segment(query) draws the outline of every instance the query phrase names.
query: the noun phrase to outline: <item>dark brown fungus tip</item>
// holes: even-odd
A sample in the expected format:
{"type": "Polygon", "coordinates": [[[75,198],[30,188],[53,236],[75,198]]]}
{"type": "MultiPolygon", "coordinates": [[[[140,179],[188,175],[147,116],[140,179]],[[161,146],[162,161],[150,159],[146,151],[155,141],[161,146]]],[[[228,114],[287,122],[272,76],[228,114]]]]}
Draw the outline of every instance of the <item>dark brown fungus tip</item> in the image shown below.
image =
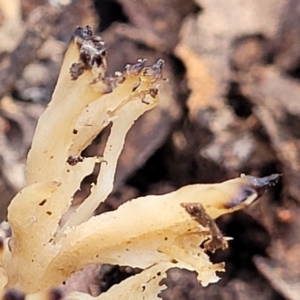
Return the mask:
{"type": "Polygon", "coordinates": [[[164,62],[164,60],[160,59],[154,64],[153,64],[152,68],[155,72],[156,71],[157,74],[161,74],[163,68],[164,62]]]}
{"type": "Polygon", "coordinates": [[[162,77],[162,71],[164,63],[164,61],[160,59],[154,64],[150,67],[144,68],[143,73],[144,76],[148,76],[152,77],[156,80],[161,79],[162,77]]]}
{"type": "Polygon", "coordinates": [[[224,208],[232,208],[237,206],[243,203],[246,205],[249,205],[259,198],[264,192],[267,188],[275,185],[279,180],[281,176],[281,174],[272,174],[272,175],[264,177],[257,177],[246,175],[248,176],[243,176],[246,180],[245,184],[241,186],[238,192],[234,198],[230,201],[224,204],[224,208]]]}
{"type": "Polygon", "coordinates": [[[84,73],[84,71],[89,69],[96,68],[99,74],[99,78],[102,78],[106,69],[106,63],[105,59],[106,53],[106,49],[104,41],[100,36],[94,36],[92,30],[90,26],[84,27],[78,27],[75,31],[73,35],[73,40],[76,44],[79,50],[79,54],[78,61],[71,64],[69,71],[71,76],[71,80],[75,80],[84,73]]]}
{"type": "Polygon", "coordinates": [[[46,214],[50,216],[52,215],[52,212],[50,211],[46,211],[46,214]]]}
{"type": "Polygon", "coordinates": [[[259,196],[261,196],[266,189],[275,185],[279,180],[282,175],[283,174],[272,174],[272,175],[264,177],[245,176],[249,185],[253,188],[255,189],[259,196]]]}
{"type": "Polygon", "coordinates": [[[4,294],[2,298],[2,300],[24,300],[25,298],[25,294],[22,292],[18,290],[14,289],[10,289],[8,290],[4,293],[4,294]]]}
{"type": "Polygon", "coordinates": [[[78,130],[77,129],[73,129],[73,134],[77,134],[78,132],[78,130]]]}
{"type": "Polygon", "coordinates": [[[47,299],[52,300],[59,300],[63,298],[63,296],[64,296],[62,291],[61,290],[57,288],[54,288],[50,290],[48,296],[49,294],[49,298],[47,299]]]}
{"type": "Polygon", "coordinates": [[[127,73],[135,75],[139,74],[144,67],[146,62],[146,59],[138,59],[138,60],[135,64],[131,65],[132,64],[128,64],[125,66],[125,70],[127,71],[127,73]]]}
{"type": "Polygon", "coordinates": [[[82,43],[82,41],[92,37],[93,36],[93,32],[91,27],[88,25],[84,27],[77,27],[73,34],[73,38],[79,43],[82,43]]]}

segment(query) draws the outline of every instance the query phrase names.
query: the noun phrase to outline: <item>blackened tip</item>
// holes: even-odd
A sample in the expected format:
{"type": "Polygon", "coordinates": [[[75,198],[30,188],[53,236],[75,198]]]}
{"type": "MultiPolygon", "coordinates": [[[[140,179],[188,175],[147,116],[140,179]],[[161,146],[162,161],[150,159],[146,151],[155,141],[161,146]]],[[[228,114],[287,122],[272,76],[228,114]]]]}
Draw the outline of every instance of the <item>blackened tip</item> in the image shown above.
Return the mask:
{"type": "Polygon", "coordinates": [[[78,37],[82,39],[87,39],[85,38],[91,37],[93,36],[93,32],[90,26],[88,25],[84,27],[77,27],[73,34],[74,37],[78,37]]]}
{"type": "Polygon", "coordinates": [[[257,177],[246,175],[241,176],[246,179],[246,184],[241,185],[241,186],[238,192],[234,198],[233,198],[228,202],[224,204],[224,207],[228,209],[233,208],[243,203],[247,205],[249,205],[261,196],[267,188],[275,185],[279,180],[282,175],[280,174],[272,174],[272,175],[264,177],[257,177]]]}
{"type": "Polygon", "coordinates": [[[14,289],[9,289],[11,290],[6,291],[2,298],[2,300],[25,300],[25,294],[22,292],[18,290],[14,289]]]}
{"type": "Polygon", "coordinates": [[[256,189],[264,189],[268,187],[273,186],[277,183],[282,175],[280,174],[272,174],[272,175],[264,177],[259,178],[261,177],[246,176],[248,180],[250,185],[256,189]]]}
{"type": "Polygon", "coordinates": [[[153,65],[153,67],[161,70],[162,69],[164,64],[164,60],[160,59],[153,65]]]}
{"type": "Polygon", "coordinates": [[[129,64],[125,66],[125,68],[128,73],[135,74],[139,74],[144,67],[145,67],[146,59],[138,59],[138,61],[134,64],[133,65],[129,64]]]}
{"type": "Polygon", "coordinates": [[[79,37],[83,38],[83,28],[78,26],[75,30],[73,34],[73,36],[79,37]]]}
{"type": "Polygon", "coordinates": [[[49,293],[49,300],[59,300],[63,298],[63,294],[61,290],[57,288],[54,288],[50,290],[49,293]]]}

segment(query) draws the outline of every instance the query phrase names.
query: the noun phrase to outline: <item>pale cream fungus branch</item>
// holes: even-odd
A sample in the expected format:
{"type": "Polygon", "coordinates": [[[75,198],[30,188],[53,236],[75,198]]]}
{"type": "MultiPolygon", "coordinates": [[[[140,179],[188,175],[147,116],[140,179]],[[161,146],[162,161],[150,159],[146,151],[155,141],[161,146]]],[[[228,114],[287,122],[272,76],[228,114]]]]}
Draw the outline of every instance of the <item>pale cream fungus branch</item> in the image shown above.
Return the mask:
{"type": "MultiPolygon", "coordinates": [[[[145,67],[145,60],[138,60],[137,64],[127,65],[124,72],[118,72],[112,77],[105,77],[106,64],[105,57],[106,53],[103,40],[99,37],[93,35],[92,30],[88,27],[76,29],[65,55],[58,81],[50,103],[39,120],[34,138],[27,162],[27,185],[13,200],[8,210],[8,217],[13,233],[10,242],[10,249],[6,248],[2,261],[4,266],[8,273],[8,285],[18,287],[30,292],[43,288],[43,284],[37,285],[47,266],[60,250],[59,240],[68,234],[64,231],[70,227],[79,224],[89,219],[98,205],[105,200],[112,190],[117,161],[123,146],[126,134],[134,123],[142,114],[156,106],[158,102],[158,85],[162,78],[162,59],[150,67],[145,67]],[[96,163],[102,163],[101,170],[91,194],[71,217],[65,227],[60,229],[59,224],[62,216],[68,209],[71,204],[74,193],[80,188],[80,184],[84,177],[91,173],[96,163]],[[91,141],[110,123],[112,123],[111,131],[102,158],[97,157],[81,158],[80,154],[91,141]]],[[[54,277],[46,276],[44,286],[51,286],[54,277]]]]}
{"type": "Polygon", "coordinates": [[[258,199],[264,189],[278,181],[279,175],[273,175],[265,178],[258,178],[245,176],[216,184],[197,184],[183,187],[176,191],[165,195],[141,197],[130,201],[121,206],[118,210],[97,216],[69,231],[67,237],[62,241],[60,254],[50,263],[48,271],[60,268],[62,275],[56,274],[56,278],[70,274],[83,267],[86,260],[92,263],[101,262],[128,265],[145,269],[158,262],[174,260],[185,264],[185,268],[196,271],[200,274],[199,280],[203,280],[201,276],[203,266],[199,265],[199,255],[203,256],[204,252],[199,246],[204,242],[204,249],[212,251],[220,247],[225,248],[224,238],[216,228],[212,220],[222,215],[246,207],[258,199]],[[72,253],[80,254],[81,260],[74,264],[76,258],[72,253]],[[182,204],[188,198],[190,203],[182,204]],[[86,245],[95,245],[87,249],[86,245]]]}
{"type": "MultiPolygon", "coordinates": [[[[112,191],[118,159],[124,145],[126,135],[137,119],[158,104],[159,85],[162,81],[163,60],[159,60],[150,67],[145,67],[145,60],[141,59],[134,64],[125,66],[125,72],[116,72],[114,76],[105,77],[106,65],[106,48],[102,38],[94,35],[90,27],[86,26],[75,31],[65,55],[58,81],[50,103],[39,120],[27,162],[27,186],[15,196],[8,209],[8,220],[11,226],[12,238],[5,240],[1,248],[0,288],[16,288],[27,293],[43,293],[67,280],[72,274],[91,264],[109,263],[143,268],[143,272],[115,286],[105,294],[100,295],[98,299],[158,299],[157,295],[162,288],[158,283],[165,275],[166,270],[172,267],[183,268],[197,272],[199,281],[204,286],[219,279],[215,272],[224,270],[224,264],[212,264],[205,252],[227,247],[227,241],[213,221],[221,215],[246,207],[258,198],[267,187],[277,182],[280,175],[276,174],[262,178],[244,176],[216,184],[198,184],[185,186],[171,193],[157,196],[151,195],[130,200],[114,211],[92,217],[95,210],[108,196],[112,191]],[[69,209],[73,197],[84,177],[93,171],[95,164],[101,164],[97,182],[91,189],[91,193],[70,217],[63,227],[59,225],[63,214],[69,209]],[[107,125],[112,124],[102,157],[82,157],[81,153],[107,125]]],[[[88,299],[88,295],[78,294],[72,298],[69,294],[67,299],[88,299]]]]}

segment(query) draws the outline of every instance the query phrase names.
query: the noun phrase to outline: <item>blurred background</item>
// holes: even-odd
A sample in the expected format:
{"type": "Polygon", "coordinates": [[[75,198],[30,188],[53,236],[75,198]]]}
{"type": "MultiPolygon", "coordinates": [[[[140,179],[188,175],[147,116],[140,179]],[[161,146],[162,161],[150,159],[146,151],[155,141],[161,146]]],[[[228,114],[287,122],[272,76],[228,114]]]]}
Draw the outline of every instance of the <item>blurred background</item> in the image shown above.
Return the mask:
{"type": "MultiPolygon", "coordinates": [[[[225,261],[227,272],[221,275],[223,280],[204,289],[198,284],[194,273],[174,269],[170,271],[166,280],[168,288],[160,294],[164,300],[199,299],[229,300],[234,299],[278,300],[283,299],[300,300],[300,154],[299,150],[300,128],[300,0],[255,0],[249,1],[227,0],[151,0],[0,0],[0,219],[5,221],[8,202],[25,184],[25,162],[38,118],[51,98],[65,50],[76,26],[91,25],[105,40],[108,51],[108,75],[124,70],[126,64],[135,62],[140,58],[147,58],[149,65],[161,58],[165,61],[164,76],[169,82],[161,84],[160,105],[137,121],[127,137],[127,143],[121,156],[115,182],[115,190],[106,203],[99,208],[98,213],[114,209],[127,200],[141,195],[165,193],[191,183],[213,183],[236,177],[243,173],[258,176],[283,173],[281,181],[249,209],[219,219],[218,223],[225,235],[234,237],[228,250],[218,252],[211,257],[214,262],[225,261]]],[[[101,266],[90,270],[80,288],[96,295],[139,270],[111,266],[101,266]]],[[[101,154],[106,134],[102,134],[83,152],[85,156],[101,154]]],[[[84,180],[74,200],[74,205],[83,200],[95,178],[95,173],[84,180]]]]}

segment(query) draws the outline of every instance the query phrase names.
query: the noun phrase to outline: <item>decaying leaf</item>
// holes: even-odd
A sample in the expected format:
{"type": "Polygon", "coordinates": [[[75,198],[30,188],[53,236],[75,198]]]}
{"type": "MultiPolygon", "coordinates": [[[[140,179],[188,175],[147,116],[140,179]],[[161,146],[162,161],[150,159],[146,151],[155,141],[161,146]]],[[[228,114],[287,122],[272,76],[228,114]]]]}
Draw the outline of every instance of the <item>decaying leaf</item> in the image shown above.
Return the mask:
{"type": "Polygon", "coordinates": [[[232,71],[232,63],[231,58],[233,46],[242,37],[251,37],[259,35],[266,37],[273,37],[276,32],[278,19],[273,16],[279,14],[284,1],[270,0],[263,3],[257,0],[245,3],[233,0],[222,3],[218,1],[197,0],[196,2],[204,9],[196,16],[188,17],[182,27],[180,43],[176,46],[175,52],[182,60],[187,68],[187,78],[191,91],[187,102],[190,118],[209,130],[214,137],[211,143],[206,148],[199,150],[202,156],[224,166],[229,170],[240,171],[248,167],[247,163],[251,160],[255,160],[255,164],[262,165],[275,158],[270,157],[266,158],[261,154],[266,152],[266,146],[256,139],[254,135],[245,127],[228,104],[227,95],[230,90],[231,85],[235,80],[232,71]]]}

